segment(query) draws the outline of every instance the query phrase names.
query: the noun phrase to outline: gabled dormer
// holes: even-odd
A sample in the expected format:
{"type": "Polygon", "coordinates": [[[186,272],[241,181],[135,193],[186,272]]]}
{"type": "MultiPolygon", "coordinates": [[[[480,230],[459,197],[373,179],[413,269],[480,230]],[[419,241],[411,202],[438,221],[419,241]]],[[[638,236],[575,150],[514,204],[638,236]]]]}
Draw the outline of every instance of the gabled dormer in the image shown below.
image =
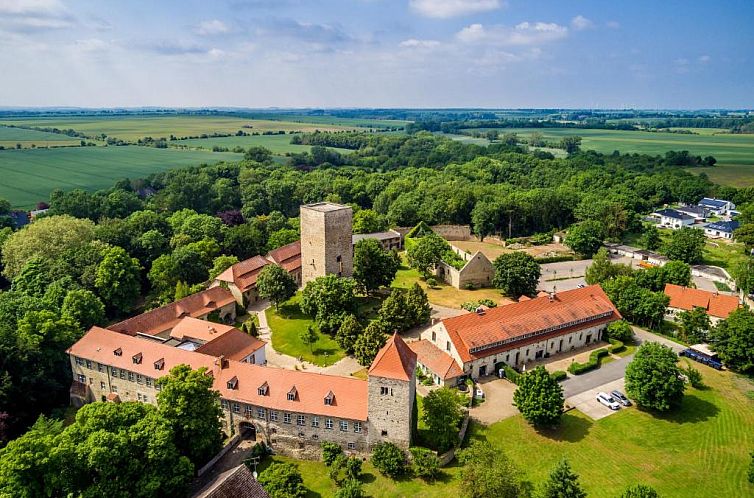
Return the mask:
{"type": "Polygon", "coordinates": [[[290,401],[297,401],[298,399],[298,395],[296,387],[295,388],[295,384],[287,394],[287,400],[290,401]]]}
{"type": "Polygon", "coordinates": [[[335,405],[335,396],[333,392],[331,391],[330,390],[324,398],[324,404],[327,405],[335,405]]]}
{"type": "Polygon", "coordinates": [[[227,388],[231,390],[234,390],[238,388],[238,379],[235,375],[234,378],[233,376],[227,383],[227,388]]]}
{"type": "Polygon", "coordinates": [[[122,348],[119,347],[113,351],[113,354],[116,356],[122,356],[122,348]]]}
{"type": "Polygon", "coordinates": [[[154,362],[154,368],[157,370],[163,370],[164,368],[165,362],[164,358],[161,358],[154,362]]]}
{"type": "Polygon", "coordinates": [[[258,395],[261,396],[267,396],[269,392],[269,386],[267,382],[265,381],[262,385],[258,387],[258,395]]]}
{"type": "Polygon", "coordinates": [[[134,364],[141,364],[143,355],[142,354],[141,352],[138,353],[132,356],[132,360],[134,364]]]}

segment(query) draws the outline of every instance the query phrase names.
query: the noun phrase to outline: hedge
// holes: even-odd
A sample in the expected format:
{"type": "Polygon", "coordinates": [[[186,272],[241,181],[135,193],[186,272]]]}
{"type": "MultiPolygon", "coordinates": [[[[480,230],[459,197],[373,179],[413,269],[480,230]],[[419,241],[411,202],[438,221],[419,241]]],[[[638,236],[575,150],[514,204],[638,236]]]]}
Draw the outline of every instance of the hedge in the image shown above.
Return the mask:
{"type": "Polygon", "coordinates": [[[602,348],[592,352],[589,359],[586,363],[580,363],[574,362],[569,365],[568,370],[571,374],[578,375],[589,371],[598,368],[601,362],[601,358],[610,354],[606,348],[602,348]]]}
{"type": "Polygon", "coordinates": [[[565,371],[559,370],[555,371],[550,374],[552,378],[559,382],[560,381],[564,380],[567,378],[567,374],[565,371]]]}
{"type": "Polygon", "coordinates": [[[516,371],[511,367],[507,365],[506,364],[503,368],[504,372],[506,378],[515,384],[518,384],[518,381],[522,374],[521,374],[516,371]]]}
{"type": "Polygon", "coordinates": [[[568,261],[576,261],[578,258],[572,255],[560,255],[562,256],[557,256],[543,257],[535,258],[535,261],[540,264],[552,263],[568,261]]]}
{"type": "Polygon", "coordinates": [[[609,339],[610,346],[608,348],[608,352],[611,354],[615,354],[624,351],[626,348],[623,342],[620,341],[616,339],[609,339]]]}

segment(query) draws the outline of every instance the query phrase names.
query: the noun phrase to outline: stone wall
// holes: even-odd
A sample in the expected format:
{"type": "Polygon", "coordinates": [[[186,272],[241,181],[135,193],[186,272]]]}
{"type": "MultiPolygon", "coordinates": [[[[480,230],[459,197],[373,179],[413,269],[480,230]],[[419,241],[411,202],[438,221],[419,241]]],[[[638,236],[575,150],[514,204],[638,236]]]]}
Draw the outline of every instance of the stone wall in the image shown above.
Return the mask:
{"type": "Polygon", "coordinates": [[[449,241],[459,240],[463,241],[471,239],[471,228],[467,225],[435,225],[430,228],[437,234],[449,241]]]}
{"type": "Polygon", "coordinates": [[[302,285],[316,278],[328,274],[334,274],[346,277],[351,276],[353,267],[352,242],[352,208],[345,206],[334,209],[318,209],[316,204],[308,206],[301,206],[300,213],[301,240],[302,274],[302,285]]]}
{"type": "Polygon", "coordinates": [[[411,441],[411,425],[415,394],[415,374],[412,372],[411,381],[406,381],[370,376],[368,380],[369,431],[370,435],[369,442],[370,447],[381,442],[390,441],[404,448],[408,448],[411,441]]]}

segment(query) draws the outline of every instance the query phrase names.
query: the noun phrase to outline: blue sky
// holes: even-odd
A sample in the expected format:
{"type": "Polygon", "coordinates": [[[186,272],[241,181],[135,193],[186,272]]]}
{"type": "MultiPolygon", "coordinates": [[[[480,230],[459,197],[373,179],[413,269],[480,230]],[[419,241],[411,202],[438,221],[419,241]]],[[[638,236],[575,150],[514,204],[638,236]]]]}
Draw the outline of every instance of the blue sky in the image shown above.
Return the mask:
{"type": "Polygon", "coordinates": [[[536,107],[754,108],[754,1],[750,0],[626,0],[236,0],[222,1],[0,0],[0,106],[181,106],[296,107],[536,107]]]}

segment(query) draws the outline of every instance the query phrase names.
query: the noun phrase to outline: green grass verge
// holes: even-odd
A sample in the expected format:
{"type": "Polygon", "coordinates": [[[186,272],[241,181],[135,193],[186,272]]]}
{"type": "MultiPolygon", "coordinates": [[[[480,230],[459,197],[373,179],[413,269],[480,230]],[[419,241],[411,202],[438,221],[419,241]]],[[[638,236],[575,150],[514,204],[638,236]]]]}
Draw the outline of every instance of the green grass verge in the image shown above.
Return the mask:
{"type": "Polygon", "coordinates": [[[317,341],[310,347],[304,344],[299,337],[300,333],[310,325],[320,332],[313,320],[301,312],[299,306],[301,295],[297,294],[290,300],[280,305],[280,309],[276,311],[274,307],[269,308],[266,312],[267,321],[272,333],[272,347],[278,352],[298,358],[320,366],[328,366],[333,364],[344,357],[345,353],[333,338],[325,334],[319,333],[317,341]]]}

